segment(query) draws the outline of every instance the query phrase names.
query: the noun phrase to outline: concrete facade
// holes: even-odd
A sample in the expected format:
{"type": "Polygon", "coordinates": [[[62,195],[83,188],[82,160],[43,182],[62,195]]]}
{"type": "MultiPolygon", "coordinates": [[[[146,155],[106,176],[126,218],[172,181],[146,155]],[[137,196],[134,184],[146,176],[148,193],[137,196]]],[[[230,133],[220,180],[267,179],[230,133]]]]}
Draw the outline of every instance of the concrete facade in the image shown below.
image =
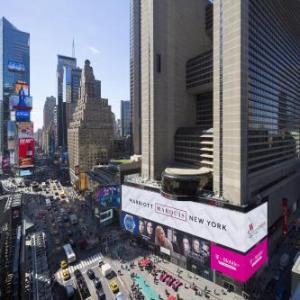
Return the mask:
{"type": "Polygon", "coordinates": [[[72,174],[75,175],[75,167],[79,166],[80,172],[87,172],[95,165],[101,163],[107,163],[111,157],[111,142],[113,135],[113,124],[111,108],[108,104],[108,99],[97,99],[95,91],[95,80],[92,68],[89,61],[86,61],[82,74],[80,89],[80,98],[68,130],[68,140],[69,162],[71,177],[72,179],[72,174]]]}

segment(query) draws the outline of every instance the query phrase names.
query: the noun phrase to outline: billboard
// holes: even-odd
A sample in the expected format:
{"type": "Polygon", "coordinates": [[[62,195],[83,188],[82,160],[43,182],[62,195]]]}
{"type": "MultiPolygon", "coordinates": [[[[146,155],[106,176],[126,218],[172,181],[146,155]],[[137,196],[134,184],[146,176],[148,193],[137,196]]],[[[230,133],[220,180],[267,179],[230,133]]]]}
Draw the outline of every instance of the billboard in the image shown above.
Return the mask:
{"type": "Polygon", "coordinates": [[[20,122],[17,124],[18,130],[18,138],[23,139],[32,139],[33,137],[33,123],[31,122],[20,122]]]}
{"type": "Polygon", "coordinates": [[[138,188],[122,185],[122,210],[126,212],[182,231],[206,240],[213,241],[217,243],[242,252],[246,252],[267,235],[267,203],[264,203],[257,207],[246,213],[200,203],[189,201],[183,202],[164,198],[160,193],[144,190],[138,188]]]}
{"type": "Polygon", "coordinates": [[[7,125],[7,129],[8,145],[8,150],[14,150],[15,148],[15,135],[16,131],[15,122],[13,121],[8,121],[7,125]]]}
{"type": "Polygon", "coordinates": [[[30,121],[30,111],[22,110],[17,110],[16,113],[16,121],[30,121]]]}
{"type": "Polygon", "coordinates": [[[29,96],[29,87],[27,83],[21,81],[17,81],[15,85],[15,90],[16,94],[18,94],[19,96],[20,93],[26,95],[24,96],[29,96]]]}
{"type": "Polygon", "coordinates": [[[197,266],[197,270],[199,274],[206,276],[205,274],[209,273],[210,265],[210,242],[208,241],[181,231],[150,220],[129,214],[121,211],[120,224],[122,228],[136,235],[141,237],[148,242],[157,246],[164,253],[171,255],[180,255],[186,258],[187,262],[191,262],[195,266],[197,266]]]}
{"type": "Polygon", "coordinates": [[[98,187],[96,190],[95,195],[97,204],[99,205],[101,209],[106,209],[116,207],[114,208],[119,208],[121,203],[121,196],[120,187],[119,185],[116,185],[112,186],[106,186],[98,187]]]}
{"type": "Polygon", "coordinates": [[[219,271],[241,282],[246,282],[253,274],[257,272],[262,265],[267,261],[268,256],[268,252],[267,239],[265,239],[258,244],[250,251],[245,255],[244,255],[222,247],[214,245],[211,246],[211,268],[215,270],[219,271]]]}
{"type": "Polygon", "coordinates": [[[2,158],[2,170],[4,171],[8,171],[10,168],[10,156],[8,155],[3,155],[2,158]]]}
{"type": "Polygon", "coordinates": [[[20,139],[19,142],[19,166],[20,168],[24,168],[33,166],[34,162],[34,139],[20,139]]]}
{"type": "Polygon", "coordinates": [[[21,177],[25,176],[29,176],[32,175],[32,170],[28,169],[23,169],[25,170],[20,170],[20,173],[19,173],[21,177]]]}
{"type": "Polygon", "coordinates": [[[8,69],[9,71],[20,72],[24,72],[25,70],[25,65],[21,63],[14,61],[10,61],[12,60],[8,61],[8,69]]]}
{"type": "Polygon", "coordinates": [[[15,151],[10,151],[10,163],[11,165],[15,165],[16,164],[15,155],[15,151]]]}
{"type": "Polygon", "coordinates": [[[32,97],[28,96],[11,95],[9,98],[9,104],[10,110],[16,109],[19,110],[31,110],[32,106],[32,97]]]}

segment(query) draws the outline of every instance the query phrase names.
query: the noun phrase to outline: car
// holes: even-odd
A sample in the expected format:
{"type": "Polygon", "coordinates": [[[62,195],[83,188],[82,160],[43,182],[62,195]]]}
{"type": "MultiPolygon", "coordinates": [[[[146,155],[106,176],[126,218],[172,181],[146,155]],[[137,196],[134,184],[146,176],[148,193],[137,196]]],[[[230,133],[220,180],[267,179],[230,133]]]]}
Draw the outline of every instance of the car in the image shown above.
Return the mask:
{"type": "Polygon", "coordinates": [[[97,290],[101,290],[102,289],[102,285],[101,281],[97,278],[95,278],[94,283],[94,285],[97,290]]]}
{"type": "Polygon", "coordinates": [[[114,278],[118,276],[117,275],[114,270],[110,270],[112,271],[106,275],[106,277],[109,281],[110,280],[114,278]]]}
{"type": "Polygon", "coordinates": [[[60,263],[60,267],[63,269],[67,269],[68,267],[68,263],[64,260],[63,259],[60,263]]]}
{"type": "Polygon", "coordinates": [[[109,282],[109,286],[113,293],[115,294],[119,292],[119,288],[117,282],[114,280],[113,280],[109,282]]]}
{"type": "Polygon", "coordinates": [[[93,270],[89,269],[87,272],[87,276],[90,277],[88,278],[92,280],[95,279],[95,274],[93,270]]]}
{"type": "Polygon", "coordinates": [[[100,300],[106,300],[106,296],[104,292],[102,291],[104,290],[98,290],[96,291],[97,299],[100,300]]]}
{"type": "Polygon", "coordinates": [[[76,278],[80,278],[82,275],[81,271],[78,269],[77,268],[74,272],[74,274],[76,278]]]}
{"type": "Polygon", "coordinates": [[[101,269],[101,267],[104,263],[104,262],[101,258],[98,263],[98,265],[101,269]]]}
{"type": "Polygon", "coordinates": [[[66,281],[70,279],[71,277],[69,272],[66,268],[65,270],[63,270],[62,274],[63,272],[63,280],[66,281]]]}

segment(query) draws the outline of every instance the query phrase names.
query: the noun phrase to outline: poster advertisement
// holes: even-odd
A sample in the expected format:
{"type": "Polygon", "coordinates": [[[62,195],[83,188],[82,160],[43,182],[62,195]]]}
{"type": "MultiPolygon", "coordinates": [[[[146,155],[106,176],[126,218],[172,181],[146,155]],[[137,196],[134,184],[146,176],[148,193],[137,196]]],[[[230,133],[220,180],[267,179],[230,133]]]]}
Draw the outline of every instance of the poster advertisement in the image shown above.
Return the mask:
{"type": "Polygon", "coordinates": [[[197,203],[190,201],[178,201],[165,198],[159,193],[133,187],[126,185],[122,185],[122,211],[162,224],[209,241],[213,241],[217,243],[245,253],[262,239],[267,236],[268,230],[267,219],[267,203],[264,203],[257,207],[245,213],[230,209],[213,206],[202,203],[197,203]]]}
{"type": "Polygon", "coordinates": [[[20,72],[24,72],[25,70],[25,65],[21,63],[14,61],[10,61],[12,60],[8,61],[8,69],[9,71],[20,72]]]}
{"type": "Polygon", "coordinates": [[[16,121],[22,122],[25,121],[30,121],[30,111],[21,110],[17,110],[16,113],[16,121]]]}
{"type": "Polygon", "coordinates": [[[211,250],[211,268],[215,270],[219,271],[241,282],[246,282],[252,275],[258,271],[263,264],[267,261],[268,257],[268,250],[267,239],[264,239],[245,255],[239,253],[216,245],[212,245],[211,250]]]}
{"type": "Polygon", "coordinates": [[[16,109],[19,110],[31,110],[32,106],[32,97],[28,96],[11,95],[9,98],[9,106],[10,110],[16,109]]]}
{"type": "Polygon", "coordinates": [[[128,231],[132,232],[133,234],[138,235],[142,237],[149,242],[154,244],[159,247],[162,247],[163,249],[167,249],[170,254],[174,252],[181,255],[194,260],[199,265],[203,268],[210,268],[210,242],[206,240],[200,238],[169,227],[153,221],[129,214],[121,211],[121,227],[128,231]],[[130,226],[126,225],[126,220],[128,219],[133,220],[134,225],[130,226]]]}
{"type": "Polygon", "coordinates": [[[8,145],[8,150],[14,150],[15,148],[15,137],[16,131],[15,122],[13,121],[8,121],[7,126],[8,145]]]}
{"type": "Polygon", "coordinates": [[[2,158],[2,169],[5,173],[6,172],[10,169],[10,156],[8,155],[3,155],[2,158]]]}
{"type": "Polygon", "coordinates": [[[27,83],[19,81],[18,80],[15,86],[15,91],[18,96],[20,92],[22,89],[23,91],[25,96],[29,96],[29,87],[27,83]]]}
{"type": "Polygon", "coordinates": [[[18,130],[18,138],[21,139],[32,139],[33,137],[33,123],[31,122],[20,122],[17,124],[18,130]]]}
{"type": "Polygon", "coordinates": [[[19,167],[21,168],[32,167],[34,164],[34,144],[34,139],[20,139],[19,142],[19,167]]]}
{"type": "Polygon", "coordinates": [[[118,208],[120,207],[121,203],[120,186],[118,185],[113,185],[115,186],[110,186],[98,187],[96,190],[95,195],[97,203],[99,204],[101,209],[118,208]]]}

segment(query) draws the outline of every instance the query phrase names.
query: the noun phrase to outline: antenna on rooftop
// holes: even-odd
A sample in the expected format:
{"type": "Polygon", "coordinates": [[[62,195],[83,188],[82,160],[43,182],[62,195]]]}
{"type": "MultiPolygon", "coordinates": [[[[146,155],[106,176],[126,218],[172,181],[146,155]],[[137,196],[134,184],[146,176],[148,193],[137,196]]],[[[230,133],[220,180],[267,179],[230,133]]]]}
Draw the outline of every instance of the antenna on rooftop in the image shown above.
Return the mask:
{"type": "Polygon", "coordinates": [[[75,58],[75,42],[73,37],[72,48],[72,57],[75,58]]]}

